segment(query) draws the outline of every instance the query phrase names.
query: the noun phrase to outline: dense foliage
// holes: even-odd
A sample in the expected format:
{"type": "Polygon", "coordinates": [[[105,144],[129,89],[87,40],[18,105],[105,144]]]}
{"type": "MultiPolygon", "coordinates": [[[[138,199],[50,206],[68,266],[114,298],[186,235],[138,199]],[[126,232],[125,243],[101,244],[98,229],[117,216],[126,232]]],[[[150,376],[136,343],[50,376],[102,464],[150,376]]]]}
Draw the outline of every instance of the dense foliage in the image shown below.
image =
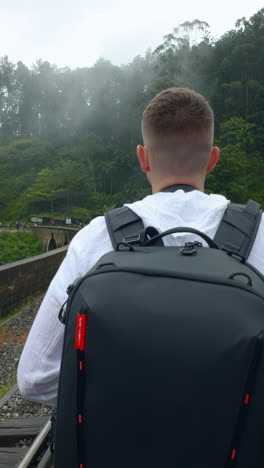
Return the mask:
{"type": "Polygon", "coordinates": [[[234,201],[245,202],[250,196],[264,205],[264,190],[262,182],[264,163],[264,41],[264,8],[248,20],[238,20],[235,29],[228,32],[217,41],[212,38],[207,24],[197,20],[180,25],[164,38],[164,42],[154,51],[148,51],[145,57],[136,57],[131,64],[120,67],[112,65],[109,61],[101,59],[92,67],[73,70],[66,68],[60,69],[46,62],[38,61],[31,70],[21,62],[14,64],[5,57],[0,58],[0,221],[7,222],[20,218],[27,221],[32,215],[64,218],[71,217],[86,221],[112,207],[142,196],[150,191],[147,182],[138,169],[135,153],[136,145],[141,142],[140,125],[142,111],[151,98],[159,91],[171,86],[188,86],[204,94],[215,109],[216,125],[216,142],[222,149],[222,158],[217,169],[208,179],[207,189],[225,194],[234,201]]]}
{"type": "Polygon", "coordinates": [[[43,253],[42,243],[38,240],[35,234],[27,232],[12,232],[2,231],[0,234],[0,265],[17,261],[29,257],[43,253]]]}

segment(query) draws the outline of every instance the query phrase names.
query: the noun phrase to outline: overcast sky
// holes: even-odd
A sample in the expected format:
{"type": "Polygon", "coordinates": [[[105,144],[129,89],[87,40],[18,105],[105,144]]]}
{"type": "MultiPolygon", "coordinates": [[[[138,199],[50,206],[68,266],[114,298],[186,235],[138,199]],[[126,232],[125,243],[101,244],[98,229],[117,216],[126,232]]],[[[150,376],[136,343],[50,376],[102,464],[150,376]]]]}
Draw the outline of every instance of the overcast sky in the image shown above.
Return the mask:
{"type": "Polygon", "coordinates": [[[234,27],[236,20],[244,16],[248,19],[259,10],[264,7],[264,1],[254,0],[249,1],[233,0],[222,0],[215,2],[207,0],[190,0],[186,1],[168,0],[56,0],[0,0],[0,56],[8,55],[10,60],[16,62],[21,59],[26,65],[30,66],[39,58],[47,60],[60,66],[69,66],[73,68],[93,65],[96,60],[102,56],[110,60],[116,65],[128,63],[137,55],[144,55],[148,48],[155,49],[162,41],[163,36],[171,32],[174,27],[185,21],[196,19],[209,23],[212,35],[218,37],[234,27]]]}

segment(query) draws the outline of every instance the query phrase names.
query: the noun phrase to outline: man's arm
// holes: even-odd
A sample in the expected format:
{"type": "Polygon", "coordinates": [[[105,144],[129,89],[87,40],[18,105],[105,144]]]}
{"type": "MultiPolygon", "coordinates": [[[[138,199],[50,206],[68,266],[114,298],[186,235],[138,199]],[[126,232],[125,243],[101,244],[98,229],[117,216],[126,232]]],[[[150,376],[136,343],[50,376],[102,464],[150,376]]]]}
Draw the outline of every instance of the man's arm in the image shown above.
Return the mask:
{"type": "Polygon", "coordinates": [[[61,307],[68,297],[66,291],[68,286],[78,277],[86,273],[96,262],[103,254],[113,249],[112,248],[105,222],[103,217],[98,217],[87,226],[76,234],[69,247],[67,254],[58,271],[51,283],[44,299],[41,305],[31,329],[20,359],[17,375],[19,388],[22,395],[29,399],[55,405],[56,403],[57,392],[64,331],[64,325],[58,320],[58,314],[61,307]]]}
{"type": "Polygon", "coordinates": [[[248,262],[254,266],[256,268],[264,275],[264,214],[262,214],[262,218],[260,224],[252,249],[248,258],[248,262]]]}
{"type": "Polygon", "coordinates": [[[29,399],[55,404],[57,391],[57,387],[63,340],[64,326],[58,319],[58,313],[62,304],[66,301],[67,297],[66,288],[73,282],[77,275],[77,268],[75,254],[73,249],[70,246],[67,254],[58,271],[51,283],[44,299],[41,305],[31,329],[20,359],[18,370],[18,384],[21,394],[29,399]]]}

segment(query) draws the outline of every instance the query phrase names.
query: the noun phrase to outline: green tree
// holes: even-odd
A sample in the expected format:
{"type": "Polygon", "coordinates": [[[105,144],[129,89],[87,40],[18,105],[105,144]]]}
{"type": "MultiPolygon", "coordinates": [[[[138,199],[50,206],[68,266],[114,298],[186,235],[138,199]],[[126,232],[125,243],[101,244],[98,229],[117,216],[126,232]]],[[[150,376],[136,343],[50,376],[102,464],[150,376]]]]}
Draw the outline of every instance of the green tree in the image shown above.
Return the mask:
{"type": "Polygon", "coordinates": [[[249,197],[254,198],[263,203],[262,177],[264,168],[264,162],[256,149],[256,145],[254,136],[255,132],[255,125],[247,122],[242,117],[234,117],[229,120],[222,123],[220,127],[220,132],[218,140],[216,142],[221,149],[221,157],[217,167],[208,177],[207,182],[207,191],[222,193],[234,202],[245,203],[249,197]]]}
{"type": "Polygon", "coordinates": [[[58,186],[55,171],[50,168],[45,168],[40,171],[37,175],[36,180],[28,189],[24,195],[31,204],[37,204],[40,209],[46,210],[50,212],[51,217],[54,217],[54,203],[56,199],[60,194],[60,189],[58,186]]]}

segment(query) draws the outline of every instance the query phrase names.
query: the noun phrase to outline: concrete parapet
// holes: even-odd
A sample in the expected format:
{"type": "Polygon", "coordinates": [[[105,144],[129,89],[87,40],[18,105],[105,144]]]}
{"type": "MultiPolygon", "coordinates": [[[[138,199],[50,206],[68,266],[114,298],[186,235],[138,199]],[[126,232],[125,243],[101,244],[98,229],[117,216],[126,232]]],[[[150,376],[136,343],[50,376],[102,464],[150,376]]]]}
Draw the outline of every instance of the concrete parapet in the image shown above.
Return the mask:
{"type": "Polygon", "coordinates": [[[50,282],[57,270],[66,254],[68,246],[64,246],[55,250],[23,260],[7,264],[0,266],[0,318],[4,317],[17,307],[28,298],[44,292],[48,287],[50,282]]]}

